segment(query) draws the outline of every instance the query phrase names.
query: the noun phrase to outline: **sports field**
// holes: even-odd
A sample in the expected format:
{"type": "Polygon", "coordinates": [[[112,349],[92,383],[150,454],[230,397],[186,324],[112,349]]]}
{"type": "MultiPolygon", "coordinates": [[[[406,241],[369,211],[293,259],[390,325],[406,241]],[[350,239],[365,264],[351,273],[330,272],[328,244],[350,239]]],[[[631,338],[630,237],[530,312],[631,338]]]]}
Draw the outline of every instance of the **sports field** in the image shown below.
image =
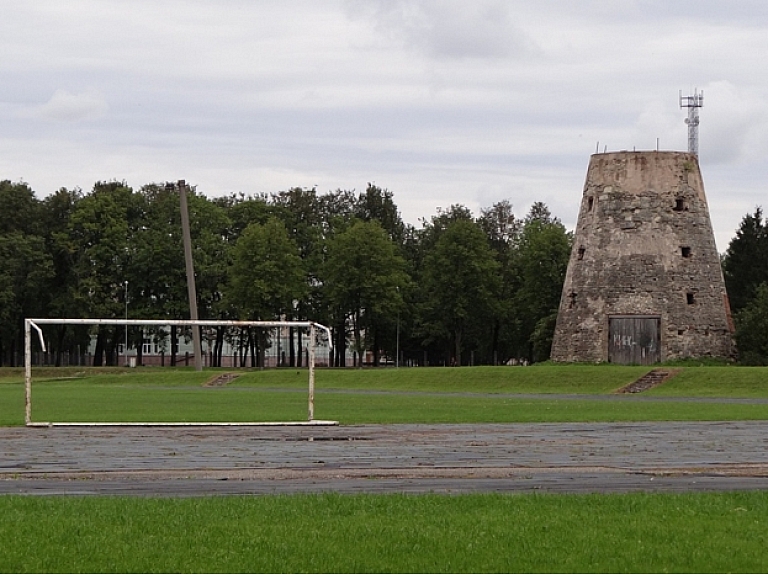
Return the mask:
{"type": "MultiPolygon", "coordinates": [[[[509,367],[317,370],[315,397],[315,418],[350,424],[381,423],[503,423],[526,422],[699,420],[712,421],[768,419],[768,368],[730,367],[686,367],[663,385],[638,395],[614,393],[649,370],[641,367],[607,366],[545,366],[509,367]]],[[[225,385],[208,385],[223,371],[209,370],[198,373],[191,369],[42,369],[33,371],[32,404],[33,422],[215,422],[294,421],[307,419],[307,370],[247,370],[225,385]]],[[[22,370],[0,370],[0,425],[19,425],[24,423],[24,391],[22,370]]]]}
{"type": "MultiPolygon", "coordinates": [[[[768,490],[738,492],[643,493],[568,495],[490,493],[425,495],[322,494],[192,497],[0,497],[1,572],[481,572],[727,572],[765,572],[768,568],[768,490]]],[[[542,366],[515,368],[318,370],[315,417],[341,421],[337,434],[362,433],[360,424],[437,424],[423,429],[471,429],[471,425],[493,423],[511,437],[527,435],[522,453],[510,448],[506,466],[537,460],[536,450],[573,459],[601,457],[602,444],[596,443],[594,433],[644,433],[646,444],[621,443],[613,436],[614,448],[628,461],[655,463],[654,441],[663,441],[692,456],[686,464],[696,465],[695,443],[706,450],[705,460],[730,453],[734,462],[765,452],[762,420],[768,420],[768,370],[762,368],[686,367],[662,386],[635,396],[613,394],[647,370],[634,366],[542,366]],[[531,434],[531,425],[562,432],[569,442],[558,447],[531,434]],[[622,423],[639,421],[670,422],[671,435],[656,435],[651,424],[622,423]],[[717,430],[729,430],[750,450],[742,452],[717,430]],[[579,429],[590,429],[593,435],[572,439],[579,429]],[[681,436],[690,424],[703,432],[681,436]],[[547,422],[617,422],[550,424],[547,422]]],[[[38,371],[34,374],[33,397],[35,420],[244,421],[306,419],[306,372],[298,370],[248,371],[224,386],[206,387],[214,372],[139,370],[38,371]]],[[[20,370],[0,370],[0,418],[4,425],[18,426],[3,446],[3,465],[18,464],[21,448],[12,444],[21,437],[30,450],[50,449],[43,439],[57,433],[22,429],[24,400],[20,370]]],[[[465,452],[473,456],[481,449],[496,458],[507,441],[482,447],[479,435],[465,452]]],[[[126,450],[145,451],[138,436],[111,430],[126,450]]],[[[41,465],[72,460],[66,453],[36,454],[41,465]]],[[[387,444],[359,441],[367,451],[386,458],[387,444]]],[[[444,448],[463,458],[458,434],[444,448]]],[[[343,442],[319,442],[329,454],[344,447],[343,442]]],[[[214,446],[203,441],[205,431],[197,430],[200,453],[214,446]]],[[[446,455],[436,443],[429,451],[440,460],[446,455]]],[[[311,443],[287,442],[311,454],[311,443]]],[[[84,476],[72,476],[68,484],[86,483],[84,476]]],[[[279,455],[281,442],[268,441],[279,455]]],[[[306,461],[323,465],[317,455],[306,461]]]]}

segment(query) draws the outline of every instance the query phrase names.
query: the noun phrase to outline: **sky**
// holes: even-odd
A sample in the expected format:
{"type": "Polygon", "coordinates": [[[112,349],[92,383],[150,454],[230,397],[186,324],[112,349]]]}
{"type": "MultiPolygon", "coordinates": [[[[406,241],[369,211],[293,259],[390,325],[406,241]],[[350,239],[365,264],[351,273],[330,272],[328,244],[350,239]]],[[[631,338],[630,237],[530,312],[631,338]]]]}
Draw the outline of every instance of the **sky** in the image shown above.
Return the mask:
{"type": "Polygon", "coordinates": [[[207,196],[271,193],[295,187],[363,191],[369,182],[391,191],[404,220],[414,225],[457,203],[475,212],[504,199],[523,217],[533,202],[543,201],[569,229],[574,229],[590,155],[600,150],[687,150],[686,111],[679,108],[679,96],[704,91],[699,137],[699,158],[718,248],[723,253],[744,215],[765,204],[768,171],[768,1],[751,0],[349,0],[0,0],[0,178],[27,182],[40,199],[62,187],[90,190],[96,181],[120,180],[137,189],[146,183],[186,180],[207,196]]]}

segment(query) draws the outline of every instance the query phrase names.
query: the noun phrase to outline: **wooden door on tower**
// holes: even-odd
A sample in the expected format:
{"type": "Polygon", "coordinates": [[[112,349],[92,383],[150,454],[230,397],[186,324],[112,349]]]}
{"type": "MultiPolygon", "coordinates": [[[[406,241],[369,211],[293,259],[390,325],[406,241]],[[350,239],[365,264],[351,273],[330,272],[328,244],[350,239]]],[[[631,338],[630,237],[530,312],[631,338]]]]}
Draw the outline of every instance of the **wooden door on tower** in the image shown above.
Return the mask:
{"type": "Polygon", "coordinates": [[[661,361],[660,331],[661,316],[637,315],[609,316],[609,332],[608,361],[617,364],[631,364],[648,365],[657,363],[661,361]]]}

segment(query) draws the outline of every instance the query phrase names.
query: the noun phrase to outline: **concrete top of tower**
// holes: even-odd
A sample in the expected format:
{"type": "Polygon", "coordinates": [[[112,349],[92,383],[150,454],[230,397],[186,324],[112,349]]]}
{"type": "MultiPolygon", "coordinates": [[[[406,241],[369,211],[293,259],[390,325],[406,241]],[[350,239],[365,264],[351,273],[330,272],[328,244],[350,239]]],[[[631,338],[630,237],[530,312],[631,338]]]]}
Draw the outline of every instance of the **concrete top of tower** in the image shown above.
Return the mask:
{"type": "Polygon", "coordinates": [[[696,192],[701,198],[705,198],[703,184],[697,156],[688,152],[674,151],[620,151],[592,154],[590,160],[587,177],[587,185],[609,185],[626,193],[641,194],[649,192],[678,194],[681,190],[681,185],[696,192]]]}
{"type": "Polygon", "coordinates": [[[629,157],[634,156],[651,156],[656,155],[669,157],[672,156],[684,156],[689,160],[696,160],[698,163],[698,155],[686,151],[664,150],[633,150],[631,151],[625,150],[615,151],[599,152],[591,155],[592,157],[601,156],[616,156],[618,157],[625,156],[629,157]]]}

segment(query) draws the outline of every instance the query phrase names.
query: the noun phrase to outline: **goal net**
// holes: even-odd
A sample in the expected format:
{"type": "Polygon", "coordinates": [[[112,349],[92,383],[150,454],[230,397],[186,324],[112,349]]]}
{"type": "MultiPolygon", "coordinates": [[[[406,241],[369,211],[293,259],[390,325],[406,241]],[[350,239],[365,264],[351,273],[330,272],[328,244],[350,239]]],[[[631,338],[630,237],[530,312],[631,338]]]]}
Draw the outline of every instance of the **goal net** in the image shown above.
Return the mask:
{"type": "MultiPolygon", "coordinates": [[[[190,426],[213,425],[338,425],[336,421],[315,419],[315,371],[318,338],[330,349],[332,339],[329,328],[312,321],[252,321],[184,320],[90,319],[46,318],[42,319],[25,319],[25,422],[26,426],[93,425],[186,425],[190,426]],[[306,358],[308,415],[306,420],[294,417],[272,421],[271,417],[249,418],[249,405],[260,405],[254,411],[263,416],[266,410],[270,415],[285,413],[294,414],[295,410],[272,409],[277,391],[258,388],[247,389],[263,393],[217,395],[215,389],[202,390],[204,381],[215,381],[222,370],[206,369],[202,375],[188,370],[150,370],[145,378],[141,370],[122,372],[122,381],[108,385],[95,384],[91,386],[70,382],[69,388],[61,382],[66,379],[83,379],[76,376],[69,378],[46,377],[47,382],[38,381],[33,396],[33,345],[37,339],[41,351],[46,352],[46,339],[42,326],[88,326],[90,330],[105,329],[125,330],[124,359],[127,366],[136,367],[136,355],[128,356],[128,329],[141,328],[142,336],[138,338],[137,348],[146,341],[143,336],[145,330],[156,335],[174,327],[179,328],[199,337],[202,329],[249,330],[259,332],[263,350],[270,340],[270,334],[278,333],[277,342],[285,328],[292,328],[290,332],[305,334],[306,358]],[[45,421],[35,420],[32,409],[38,410],[42,404],[45,421]],[[60,420],[55,416],[57,406],[61,406],[62,416],[60,420]],[[195,381],[192,386],[178,383],[186,379],[195,381]],[[228,421],[228,413],[235,416],[228,421]]],[[[297,398],[296,389],[281,395],[297,398]]],[[[303,370],[289,370],[299,375],[303,370]]]]}

